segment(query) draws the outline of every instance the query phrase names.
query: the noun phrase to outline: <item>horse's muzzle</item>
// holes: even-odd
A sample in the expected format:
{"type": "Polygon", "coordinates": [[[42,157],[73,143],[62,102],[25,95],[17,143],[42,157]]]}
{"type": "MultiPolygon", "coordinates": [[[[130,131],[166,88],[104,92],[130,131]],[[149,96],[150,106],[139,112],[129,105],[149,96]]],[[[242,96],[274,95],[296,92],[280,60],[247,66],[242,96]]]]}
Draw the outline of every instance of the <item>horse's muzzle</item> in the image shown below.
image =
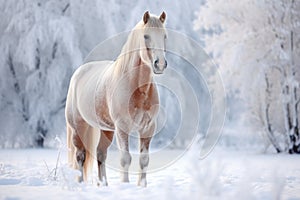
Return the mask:
{"type": "Polygon", "coordinates": [[[164,64],[160,64],[159,61],[159,59],[157,59],[156,61],[155,59],[154,66],[154,70],[153,70],[155,74],[162,74],[165,68],[166,69],[167,67],[167,62],[165,59],[164,62],[165,60],[164,64]]]}

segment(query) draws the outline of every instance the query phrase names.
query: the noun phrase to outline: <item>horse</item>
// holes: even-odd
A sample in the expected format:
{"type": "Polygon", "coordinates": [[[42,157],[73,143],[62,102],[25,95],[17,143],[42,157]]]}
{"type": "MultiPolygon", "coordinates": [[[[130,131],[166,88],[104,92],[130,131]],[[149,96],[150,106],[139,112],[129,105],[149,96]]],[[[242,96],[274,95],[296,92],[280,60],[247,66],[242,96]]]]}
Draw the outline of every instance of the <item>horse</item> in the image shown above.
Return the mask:
{"type": "Polygon", "coordinates": [[[98,169],[98,179],[100,184],[107,186],[107,181],[105,164],[107,156],[107,149],[111,144],[115,133],[118,147],[120,153],[121,179],[122,182],[129,182],[128,171],[132,158],[129,149],[129,134],[132,132],[138,132],[139,138],[139,146],[140,154],[139,161],[140,169],[138,175],[138,186],[147,186],[146,173],[149,162],[149,146],[156,127],[156,120],[159,110],[159,99],[157,87],[154,80],[155,75],[162,74],[167,66],[167,62],[165,58],[165,46],[167,35],[165,27],[166,14],[163,11],[160,16],[152,15],[147,11],[129,34],[120,54],[115,61],[93,61],[80,66],[74,73],[71,78],[66,101],[65,113],[67,133],[68,162],[71,167],[82,172],[77,178],[79,182],[87,181],[93,166],[94,159],[97,159],[98,169]]]}

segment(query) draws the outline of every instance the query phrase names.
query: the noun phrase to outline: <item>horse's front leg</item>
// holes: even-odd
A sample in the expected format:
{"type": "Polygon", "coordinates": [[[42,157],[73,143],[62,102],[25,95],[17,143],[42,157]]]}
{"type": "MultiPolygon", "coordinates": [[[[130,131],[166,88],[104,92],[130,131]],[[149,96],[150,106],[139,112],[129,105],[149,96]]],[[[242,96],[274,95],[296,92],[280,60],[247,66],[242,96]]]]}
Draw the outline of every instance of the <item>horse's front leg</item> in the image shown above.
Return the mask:
{"type": "Polygon", "coordinates": [[[154,132],[155,126],[156,125],[152,125],[147,131],[140,131],[140,160],[139,158],[140,169],[138,181],[138,185],[141,186],[146,187],[147,185],[146,175],[147,169],[149,162],[149,148],[152,137],[154,132]]]}
{"type": "Polygon", "coordinates": [[[120,151],[121,157],[120,163],[122,168],[121,175],[121,181],[124,182],[129,182],[128,174],[128,170],[131,163],[131,156],[129,152],[128,137],[128,133],[125,132],[118,128],[117,128],[116,132],[118,145],[120,151]]]}

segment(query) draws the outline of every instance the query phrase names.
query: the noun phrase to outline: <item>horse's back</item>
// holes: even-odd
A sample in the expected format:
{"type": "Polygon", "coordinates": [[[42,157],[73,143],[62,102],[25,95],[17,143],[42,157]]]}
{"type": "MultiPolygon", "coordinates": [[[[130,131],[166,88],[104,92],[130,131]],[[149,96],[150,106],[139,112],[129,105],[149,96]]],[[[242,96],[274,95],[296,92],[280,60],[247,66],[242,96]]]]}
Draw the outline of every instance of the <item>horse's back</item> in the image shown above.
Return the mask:
{"type": "Polygon", "coordinates": [[[97,116],[95,110],[95,92],[105,72],[113,63],[112,61],[97,61],[95,62],[90,62],[83,65],[78,68],[74,73],[71,79],[67,98],[66,107],[66,116],[69,123],[73,121],[75,123],[76,120],[84,120],[90,125],[94,127],[98,127],[99,125],[97,121],[97,116]]]}
{"type": "Polygon", "coordinates": [[[101,76],[107,68],[113,64],[113,61],[93,61],[80,66],[74,73],[71,79],[71,83],[74,82],[76,82],[72,84],[79,84],[77,83],[83,84],[88,83],[92,81],[97,81],[100,75],[101,76]]]}

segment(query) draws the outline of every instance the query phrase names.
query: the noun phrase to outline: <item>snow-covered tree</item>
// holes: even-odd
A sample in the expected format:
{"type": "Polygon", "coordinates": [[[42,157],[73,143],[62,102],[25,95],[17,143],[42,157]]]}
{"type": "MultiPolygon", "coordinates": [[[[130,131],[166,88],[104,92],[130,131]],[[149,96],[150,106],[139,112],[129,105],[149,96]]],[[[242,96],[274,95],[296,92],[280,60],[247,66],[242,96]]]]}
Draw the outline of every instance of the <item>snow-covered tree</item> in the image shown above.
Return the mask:
{"type": "Polygon", "coordinates": [[[270,142],[278,152],[300,153],[300,135],[299,131],[300,115],[299,111],[300,93],[299,83],[300,79],[300,1],[292,0],[280,0],[276,1],[270,0],[235,0],[231,1],[221,0],[209,0],[197,13],[197,19],[194,23],[194,28],[200,30],[206,45],[206,50],[210,52],[215,61],[219,66],[224,80],[226,89],[230,95],[243,100],[247,106],[246,112],[242,113],[236,113],[240,118],[243,114],[248,119],[248,123],[258,131],[263,131],[266,135],[270,142]]]}
{"type": "Polygon", "coordinates": [[[64,122],[63,113],[69,78],[73,72],[73,68],[77,67],[82,62],[82,58],[77,38],[74,27],[69,19],[63,15],[69,4],[62,4],[40,1],[7,1],[1,4],[1,14],[10,16],[1,21],[2,33],[0,44],[1,53],[0,60],[0,72],[1,76],[0,85],[1,102],[0,106],[1,114],[1,118],[0,122],[1,126],[1,140],[6,142],[0,144],[5,147],[43,146],[45,137],[59,135],[64,122]],[[45,8],[52,7],[52,10],[45,8]]]}

